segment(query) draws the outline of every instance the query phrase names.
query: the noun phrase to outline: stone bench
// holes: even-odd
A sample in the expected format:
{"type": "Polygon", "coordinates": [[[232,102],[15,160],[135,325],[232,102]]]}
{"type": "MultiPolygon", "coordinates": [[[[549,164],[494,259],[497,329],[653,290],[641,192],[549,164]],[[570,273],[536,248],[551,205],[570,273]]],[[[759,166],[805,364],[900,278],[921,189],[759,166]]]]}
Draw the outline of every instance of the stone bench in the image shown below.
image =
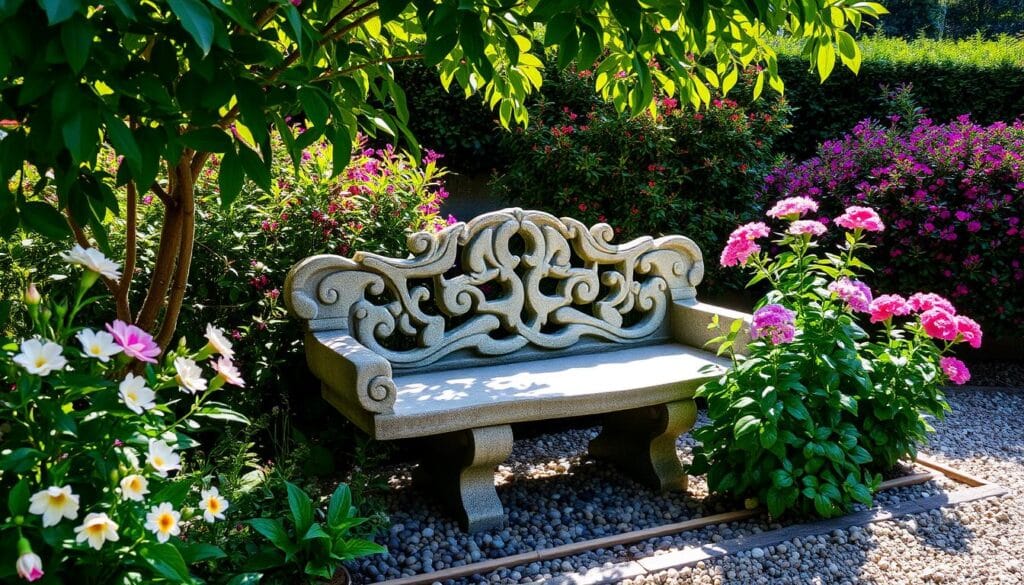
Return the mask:
{"type": "Polygon", "coordinates": [[[306,323],[305,347],[310,369],[322,382],[323,397],[374,438],[384,440],[422,437],[432,442],[417,476],[455,509],[465,530],[478,531],[504,526],[506,519],[494,485],[494,470],[512,450],[512,423],[603,414],[603,431],[588,446],[591,457],[611,462],[641,483],[656,489],[685,490],[688,481],[677,455],[676,439],[696,422],[695,390],[704,382],[719,375],[730,362],[705,349],[705,342],[721,333],[707,328],[716,314],[725,328],[748,315],[697,302],[695,289],[704,274],[701,250],[686,237],[640,238],[621,245],[610,244],[614,231],[605,223],[588,228],[578,221],[535,211],[506,208],[439,231],[409,236],[410,257],[400,260],[359,251],[352,259],[329,255],[309,257],[292,268],[286,283],[286,302],[292,314],[306,323]]]}

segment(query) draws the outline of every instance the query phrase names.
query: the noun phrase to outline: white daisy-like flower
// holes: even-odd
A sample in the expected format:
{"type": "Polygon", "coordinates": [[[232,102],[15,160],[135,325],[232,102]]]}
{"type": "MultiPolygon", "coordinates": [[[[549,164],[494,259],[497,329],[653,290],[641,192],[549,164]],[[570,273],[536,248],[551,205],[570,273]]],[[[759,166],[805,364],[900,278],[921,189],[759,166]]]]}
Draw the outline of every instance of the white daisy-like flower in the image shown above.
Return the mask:
{"type": "Polygon", "coordinates": [[[79,265],[91,271],[111,279],[117,279],[121,276],[119,264],[108,259],[97,248],[84,248],[80,245],[76,244],[72,249],[67,252],[61,254],[61,259],[68,264],[72,264],[79,265]]]}
{"type": "Polygon", "coordinates": [[[63,350],[62,346],[53,342],[36,338],[23,340],[20,346],[20,352],[12,360],[31,374],[46,376],[53,371],[63,369],[67,362],[65,358],[61,355],[63,350]]]}
{"type": "Polygon", "coordinates": [[[77,517],[79,506],[79,496],[72,493],[70,484],[62,487],[53,486],[33,494],[30,498],[30,513],[42,516],[42,523],[44,527],[57,525],[63,517],[73,521],[77,517]]]}
{"type": "Polygon", "coordinates": [[[114,338],[110,333],[103,331],[93,331],[89,329],[85,329],[75,334],[81,344],[84,352],[87,356],[95,358],[104,363],[108,362],[110,358],[123,350],[121,346],[114,342],[114,338]]]}
{"type": "Polygon", "coordinates": [[[117,531],[119,527],[114,521],[110,519],[106,513],[90,513],[85,518],[82,524],[74,529],[76,536],[76,542],[81,543],[87,541],[96,550],[100,550],[106,541],[116,542],[120,539],[117,531]]]}
{"type": "Polygon", "coordinates": [[[226,338],[222,329],[211,324],[207,324],[205,336],[208,342],[209,347],[215,352],[220,354],[228,358],[233,358],[234,354],[232,342],[226,338]]]}
{"type": "Polygon", "coordinates": [[[144,500],[144,496],[149,493],[148,486],[148,481],[144,476],[137,474],[132,474],[125,477],[120,481],[121,495],[122,500],[130,500],[140,502],[144,500]]]}
{"type": "Polygon", "coordinates": [[[162,477],[167,477],[169,471],[180,470],[181,466],[180,456],[174,452],[174,448],[162,440],[156,440],[150,439],[147,462],[162,477]]]}
{"type": "Polygon", "coordinates": [[[146,516],[145,528],[153,532],[156,536],[159,542],[164,543],[168,541],[171,536],[175,536],[180,534],[180,513],[174,510],[171,503],[165,502],[151,508],[150,512],[146,516]]]}
{"type": "Polygon", "coordinates": [[[125,378],[119,385],[119,392],[122,400],[129,409],[137,414],[141,414],[145,410],[149,410],[155,407],[155,392],[146,386],[146,382],[145,378],[128,373],[125,378]]]}
{"type": "Polygon", "coordinates": [[[182,390],[189,393],[195,393],[207,390],[207,380],[203,378],[201,369],[194,360],[183,357],[177,357],[174,361],[174,366],[176,370],[176,374],[175,379],[182,390]]]}
{"type": "Polygon", "coordinates": [[[239,387],[245,387],[245,382],[237,368],[228,357],[222,356],[214,363],[213,368],[226,383],[239,387]]]}
{"type": "Polygon", "coordinates": [[[210,490],[201,490],[201,500],[198,507],[203,510],[204,519],[209,523],[225,519],[224,511],[229,508],[229,503],[226,499],[219,495],[219,489],[211,486],[210,490]]]}

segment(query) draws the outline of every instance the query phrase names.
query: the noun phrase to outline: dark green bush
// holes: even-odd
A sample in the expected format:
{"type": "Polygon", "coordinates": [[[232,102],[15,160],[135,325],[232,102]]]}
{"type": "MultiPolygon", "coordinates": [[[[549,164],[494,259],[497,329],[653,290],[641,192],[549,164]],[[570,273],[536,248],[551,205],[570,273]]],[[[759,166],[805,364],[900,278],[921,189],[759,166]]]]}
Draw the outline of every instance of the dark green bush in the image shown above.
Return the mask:
{"type": "Polygon", "coordinates": [[[795,156],[810,156],[819,142],[839,136],[850,128],[852,121],[870,118],[881,119],[888,113],[885,94],[897,86],[911,84],[928,116],[938,123],[946,122],[968,112],[978,123],[987,124],[1001,120],[1011,121],[1024,113],[1024,41],[1005,37],[990,41],[974,38],[958,41],[938,41],[919,39],[910,42],[900,39],[877,37],[862,39],[863,59],[858,76],[838,67],[823,85],[816,75],[808,74],[806,62],[800,60],[800,47],[794,43],[781,43],[779,47],[779,68],[785,83],[786,98],[793,107],[792,134],[781,146],[784,151],[795,156]]]}
{"type": "MultiPolygon", "coordinates": [[[[581,99],[579,89],[590,84],[589,73],[566,70],[545,99],[557,94],[562,100],[542,101],[532,108],[530,127],[507,134],[503,146],[510,154],[510,168],[491,183],[497,195],[513,205],[542,209],[589,223],[606,222],[613,226],[620,241],[641,235],[682,234],[692,238],[711,260],[717,256],[731,227],[755,212],[754,196],[765,173],[776,160],[773,153],[776,139],[785,131],[788,108],[783,100],[767,98],[753,105],[742,105],[731,99],[715,99],[707,110],[680,109],[671,98],[661,98],[661,112],[656,120],[646,115],[631,119],[617,115],[607,103],[581,99]]],[[[733,275],[728,283],[721,282],[717,261],[709,260],[705,291],[712,292],[741,284],[733,275]]],[[[750,87],[737,87],[736,95],[750,95],[750,87]]]]}

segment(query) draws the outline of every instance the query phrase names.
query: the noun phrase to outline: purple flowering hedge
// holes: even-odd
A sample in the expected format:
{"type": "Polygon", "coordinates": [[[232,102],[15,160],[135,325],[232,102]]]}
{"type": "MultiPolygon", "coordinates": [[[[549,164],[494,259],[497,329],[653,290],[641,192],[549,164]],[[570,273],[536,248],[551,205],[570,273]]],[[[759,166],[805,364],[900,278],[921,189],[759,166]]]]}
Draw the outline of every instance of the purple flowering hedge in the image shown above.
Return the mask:
{"type": "Polygon", "coordinates": [[[951,298],[968,313],[978,316],[987,330],[997,334],[1016,334],[1024,322],[1024,300],[1018,292],[1024,283],[1024,160],[1024,122],[979,125],[964,115],[949,124],[936,125],[926,118],[902,127],[895,121],[890,128],[865,119],[840,139],[823,142],[815,156],[802,162],[787,162],[774,169],[766,178],[764,200],[774,200],[781,196],[808,196],[822,202],[821,215],[832,218],[847,205],[868,205],[878,210],[887,227],[864,260],[878,271],[874,279],[880,292],[931,289],[951,298]]]}

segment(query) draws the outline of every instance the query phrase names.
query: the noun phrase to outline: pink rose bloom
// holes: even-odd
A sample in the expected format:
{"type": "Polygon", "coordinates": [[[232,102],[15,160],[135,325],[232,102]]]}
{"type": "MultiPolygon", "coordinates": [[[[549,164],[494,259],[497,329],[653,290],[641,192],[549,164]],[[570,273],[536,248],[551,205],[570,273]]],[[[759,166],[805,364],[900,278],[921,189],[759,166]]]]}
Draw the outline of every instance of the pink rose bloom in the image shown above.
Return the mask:
{"type": "Polygon", "coordinates": [[[951,313],[938,307],[927,310],[920,315],[921,322],[926,334],[933,338],[949,341],[954,341],[958,335],[958,330],[956,317],[951,313]]]}
{"type": "Polygon", "coordinates": [[[944,357],[940,359],[940,365],[944,372],[950,380],[957,385],[961,385],[970,380],[970,372],[964,363],[959,359],[952,357],[944,357]]]}
{"type": "Polygon", "coordinates": [[[973,348],[977,349],[981,347],[982,341],[982,331],[980,326],[977,322],[970,318],[965,316],[955,316],[957,329],[963,341],[967,342],[973,348]]]}
{"type": "Polygon", "coordinates": [[[721,255],[721,264],[726,267],[745,264],[750,256],[760,251],[760,247],[754,242],[757,238],[766,237],[771,233],[768,226],[760,222],[752,222],[739,227],[730,234],[727,244],[721,255]]]}
{"type": "Polygon", "coordinates": [[[818,236],[824,233],[827,229],[825,225],[818,221],[812,220],[798,220],[793,222],[788,229],[787,232],[792,235],[796,235],[809,234],[813,236],[818,236]]]}
{"type": "Polygon", "coordinates": [[[768,216],[779,219],[786,218],[796,218],[804,215],[805,213],[817,211],[819,206],[817,202],[807,197],[791,197],[778,201],[767,213],[768,216]]]}
{"type": "Polygon", "coordinates": [[[870,288],[863,282],[844,277],[839,280],[830,284],[827,289],[834,293],[854,310],[860,312],[868,312],[873,298],[870,288]]]}
{"type": "Polygon", "coordinates": [[[890,294],[879,296],[870,303],[868,311],[870,314],[870,322],[874,323],[887,321],[894,316],[902,316],[911,313],[911,308],[905,299],[899,295],[890,294]]]}
{"type": "Polygon", "coordinates": [[[955,315],[956,311],[952,303],[939,295],[934,293],[916,293],[909,298],[908,302],[913,311],[920,313],[927,311],[933,308],[939,308],[955,315]]]}
{"type": "Polygon", "coordinates": [[[113,335],[115,343],[122,347],[124,354],[144,362],[157,363],[155,357],[160,354],[160,348],[154,341],[151,335],[134,325],[130,325],[120,320],[116,320],[111,324],[107,324],[106,329],[113,335]]]}
{"type": "Polygon", "coordinates": [[[778,344],[791,342],[796,334],[794,324],[796,313],[778,304],[769,304],[756,311],[752,316],[751,339],[758,339],[766,337],[770,338],[773,344],[778,344]]]}
{"type": "Polygon", "coordinates": [[[845,213],[835,219],[835,223],[840,226],[850,230],[861,229],[867,231],[884,231],[884,225],[876,212],[872,209],[866,207],[856,206],[850,206],[845,211],[845,213]]]}

